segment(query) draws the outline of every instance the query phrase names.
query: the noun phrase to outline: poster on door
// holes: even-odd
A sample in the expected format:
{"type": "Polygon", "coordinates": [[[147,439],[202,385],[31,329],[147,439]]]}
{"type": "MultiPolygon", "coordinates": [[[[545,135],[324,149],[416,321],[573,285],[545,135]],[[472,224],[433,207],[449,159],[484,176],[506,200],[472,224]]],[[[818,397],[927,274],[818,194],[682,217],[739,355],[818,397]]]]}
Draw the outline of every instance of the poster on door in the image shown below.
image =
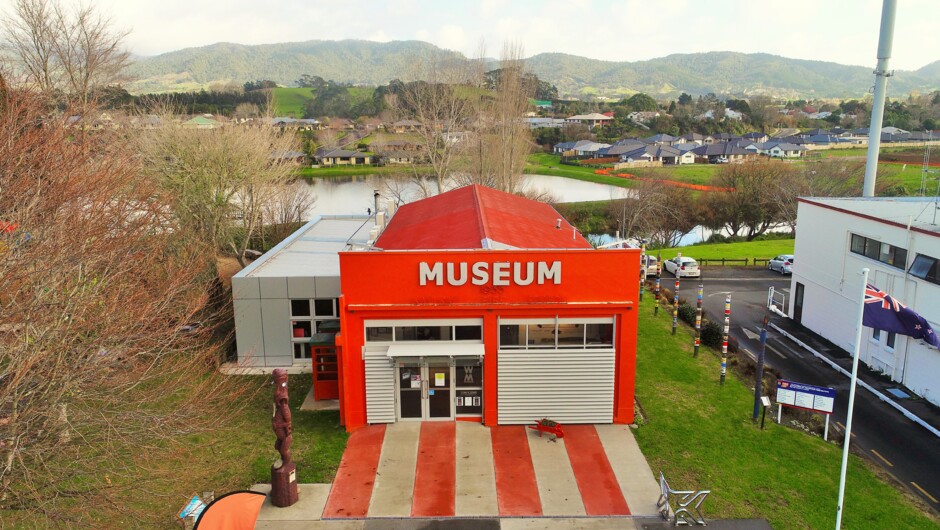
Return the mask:
{"type": "Polygon", "coordinates": [[[434,386],[437,387],[442,387],[446,386],[446,374],[442,372],[437,372],[439,373],[435,373],[435,382],[434,386]]]}
{"type": "Polygon", "coordinates": [[[410,388],[414,389],[418,389],[421,388],[421,379],[420,374],[413,374],[415,375],[411,375],[410,382],[410,388]]]}

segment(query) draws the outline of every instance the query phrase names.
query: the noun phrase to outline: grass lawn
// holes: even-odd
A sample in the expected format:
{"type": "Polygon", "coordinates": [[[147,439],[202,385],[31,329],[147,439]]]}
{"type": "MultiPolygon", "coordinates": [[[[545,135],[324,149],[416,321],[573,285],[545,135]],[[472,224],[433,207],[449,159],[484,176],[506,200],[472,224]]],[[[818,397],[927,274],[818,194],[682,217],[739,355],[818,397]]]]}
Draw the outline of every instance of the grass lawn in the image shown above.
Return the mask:
{"type": "Polygon", "coordinates": [[[312,89],[308,88],[290,88],[278,87],[273,90],[273,96],[274,112],[275,116],[288,116],[296,118],[301,118],[304,114],[304,109],[307,102],[313,98],[312,89]]]}
{"type": "Polygon", "coordinates": [[[729,243],[705,244],[649,251],[653,254],[659,253],[663,259],[671,259],[681,252],[683,256],[691,257],[695,259],[706,259],[710,260],[724,258],[729,259],[760,258],[764,259],[771,258],[779,254],[793,253],[795,239],[777,239],[772,240],[729,243]]]}
{"type": "Polygon", "coordinates": [[[532,174],[556,176],[622,187],[631,187],[636,185],[628,179],[594,174],[594,168],[580,167],[560,164],[560,156],[543,153],[530,154],[524,172],[532,174]]]}
{"type": "Polygon", "coordinates": [[[687,165],[669,166],[658,168],[645,168],[627,169],[623,171],[642,177],[677,181],[692,184],[707,185],[712,184],[712,180],[723,166],[715,164],[685,164],[687,165]]]}
{"type": "MultiPolygon", "coordinates": [[[[770,421],[762,432],[752,421],[753,389],[730,374],[724,385],[719,385],[719,358],[706,347],[697,359],[692,357],[692,342],[687,326],[676,336],[671,335],[671,320],[664,311],[654,318],[652,296],[640,304],[636,396],[645,416],[645,422],[635,432],[636,439],[655,475],[661,470],[675,489],[710,489],[712,493],[703,505],[704,516],[712,518],[767,518],[773,528],[830,528],[834,525],[841,459],[841,447],[796,430],[780,426],[770,421]]],[[[843,521],[843,528],[881,528],[904,529],[937,528],[938,521],[931,519],[898,491],[878,478],[860,458],[852,455],[849,460],[843,521]]]]}

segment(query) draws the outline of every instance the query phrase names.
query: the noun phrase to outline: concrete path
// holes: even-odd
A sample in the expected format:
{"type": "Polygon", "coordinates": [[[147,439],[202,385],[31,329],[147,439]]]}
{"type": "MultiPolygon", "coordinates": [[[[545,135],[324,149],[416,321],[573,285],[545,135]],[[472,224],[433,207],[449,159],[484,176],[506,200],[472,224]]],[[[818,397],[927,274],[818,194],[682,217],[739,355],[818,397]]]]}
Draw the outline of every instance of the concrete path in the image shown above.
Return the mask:
{"type": "MultiPolygon", "coordinates": [[[[489,428],[479,424],[463,422],[440,424],[402,422],[359,429],[351,437],[333,485],[301,484],[299,503],[289,508],[275,508],[266,500],[256,529],[333,528],[342,530],[463,528],[474,529],[633,529],[657,520],[658,484],[627,425],[569,426],[565,438],[555,440],[523,426],[504,426],[489,428]]],[[[269,485],[259,485],[255,490],[268,492],[269,485]]]]}

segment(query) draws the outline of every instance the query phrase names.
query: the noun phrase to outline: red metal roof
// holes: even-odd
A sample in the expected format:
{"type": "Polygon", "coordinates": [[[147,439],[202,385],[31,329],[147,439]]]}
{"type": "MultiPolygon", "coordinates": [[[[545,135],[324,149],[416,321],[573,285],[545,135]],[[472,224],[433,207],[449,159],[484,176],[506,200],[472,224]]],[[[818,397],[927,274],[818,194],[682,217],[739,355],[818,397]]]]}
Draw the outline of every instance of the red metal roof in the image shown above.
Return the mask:
{"type": "Polygon", "coordinates": [[[374,246],[384,250],[516,248],[523,249],[567,248],[589,248],[593,247],[550,205],[478,185],[471,185],[453,190],[400,207],[374,246]],[[560,219],[560,228],[555,227],[560,219]]]}

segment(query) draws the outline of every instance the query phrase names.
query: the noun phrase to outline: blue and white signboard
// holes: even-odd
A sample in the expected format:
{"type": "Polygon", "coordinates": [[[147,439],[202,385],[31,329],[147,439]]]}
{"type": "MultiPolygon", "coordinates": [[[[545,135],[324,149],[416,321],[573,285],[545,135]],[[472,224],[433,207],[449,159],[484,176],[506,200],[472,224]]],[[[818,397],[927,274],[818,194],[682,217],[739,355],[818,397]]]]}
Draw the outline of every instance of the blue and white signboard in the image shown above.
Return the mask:
{"type": "Polygon", "coordinates": [[[198,495],[194,494],[192,497],[182,509],[177,516],[181,519],[191,516],[194,518],[198,518],[199,516],[206,507],[205,503],[200,498],[198,495]]]}
{"type": "Polygon", "coordinates": [[[776,399],[778,404],[805,409],[830,415],[833,411],[834,400],[836,393],[833,388],[816,386],[785,380],[778,380],[776,399]]]}

